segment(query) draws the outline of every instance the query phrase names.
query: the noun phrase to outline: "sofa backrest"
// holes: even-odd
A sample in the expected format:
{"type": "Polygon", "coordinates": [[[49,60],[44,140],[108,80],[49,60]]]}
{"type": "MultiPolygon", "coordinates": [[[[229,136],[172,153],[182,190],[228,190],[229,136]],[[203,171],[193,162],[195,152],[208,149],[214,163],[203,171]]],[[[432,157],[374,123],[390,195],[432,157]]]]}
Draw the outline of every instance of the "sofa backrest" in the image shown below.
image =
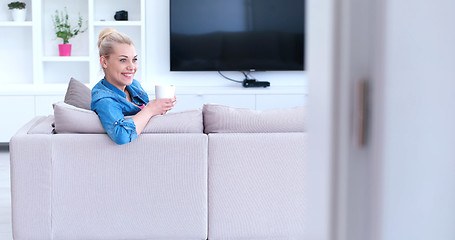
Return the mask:
{"type": "MultiPolygon", "coordinates": [[[[149,122],[142,133],[208,133],[245,133],[292,132],[306,132],[305,120],[306,116],[304,106],[276,109],[261,111],[214,104],[205,104],[202,109],[196,109],[155,116],[149,122]]],[[[63,102],[54,103],[54,116],[44,117],[36,121],[35,125],[30,128],[29,133],[63,133],[104,134],[106,133],[96,113],[90,110],[79,108],[63,102]]]]}
{"type": "Polygon", "coordinates": [[[306,130],[305,121],[305,107],[301,106],[292,108],[285,108],[266,110],[262,111],[243,108],[237,108],[215,104],[206,104],[203,106],[204,130],[205,133],[250,133],[287,132],[303,132],[306,130]]]}

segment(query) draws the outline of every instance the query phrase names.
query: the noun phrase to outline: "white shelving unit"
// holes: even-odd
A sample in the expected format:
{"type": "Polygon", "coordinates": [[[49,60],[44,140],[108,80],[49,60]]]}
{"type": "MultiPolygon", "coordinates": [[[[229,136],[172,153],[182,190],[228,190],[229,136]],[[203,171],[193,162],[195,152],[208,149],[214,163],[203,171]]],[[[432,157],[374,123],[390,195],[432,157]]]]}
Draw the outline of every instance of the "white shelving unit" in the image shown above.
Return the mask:
{"type": "Polygon", "coordinates": [[[45,62],[88,62],[90,61],[90,57],[88,56],[79,56],[61,57],[48,56],[46,57],[42,57],[42,61],[45,62]]]}
{"type": "Polygon", "coordinates": [[[21,22],[16,22],[2,21],[4,22],[0,22],[0,27],[22,27],[22,26],[26,27],[30,26],[30,27],[32,26],[32,22],[31,21],[21,22]]]}
{"type": "Polygon", "coordinates": [[[106,26],[104,27],[113,26],[141,26],[142,24],[142,22],[140,21],[123,21],[125,22],[120,21],[116,22],[117,21],[96,21],[92,24],[95,26],[106,26]]]}
{"type": "MultiPolygon", "coordinates": [[[[6,7],[0,10],[0,32],[5,33],[6,39],[2,40],[4,44],[0,48],[0,52],[9,58],[11,55],[12,61],[0,67],[4,76],[0,81],[2,85],[19,85],[23,84],[35,86],[45,86],[67,84],[70,78],[74,77],[89,85],[93,85],[101,79],[103,75],[100,70],[97,43],[98,33],[106,27],[112,27],[129,35],[135,44],[139,56],[145,56],[145,0],[120,1],[94,0],[83,0],[79,1],[65,0],[27,0],[27,22],[14,22],[9,19],[10,14],[6,7]],[[87,31],[71,39],[72,49],[72,57],[59,57],[58,52],[58,46],[62,39],[56,39],[53,27],[52,18],[56,10],[62,10],[66,7],[69,14],[71,23],[76,24],[79,13],[86,22],[87,31]],[[126,10],[129,14],[129,21],[114,21],[115,11],[126,10]]],[[[134,78],[140,80],[145,79],[145,58],[142,59],[140,69],[134,78]]],[[[10,1],[0,0],[0,6],[6,6],[10,1]]]]}
{"type": "Polygon", "coordinates": [[[25,0],[27,11],[26,22],[13,22],[11,18],[11,14],[6,5],[12,1],[8,0],[0,0],[0,33],[2,40],[2,44],[0,44],[0,56],[5,60],[0,67],[3,76],[0,79],[0,84],[4,85],[7,84],[29,84],[33,83],[33,71],[30,71],[33,67],[34,62],[32,57],[33,45],[33,32],[32,27],[34,23],[32,16],[34,16],[32,12],[34,9],[31,3],[31,0],[25,0]]]}
{"type": "Polygon", "coordinates": [[[34,65],[35,61],[34,56],[34,25],[36,24],[35,17],[35,0],[31,4],[31,0],[25,0],[27,11],[26,22],[12,22],[11,15],[8,9],[7,4],[11,2],[10,0],[0,0],[0,34],[1,38],[0,51],[0,57],[4,60],[0,67],[2,74],[0,78],[0,90],[4,90],[5,94],[0,94],[0,107],[3,112],[0,122],[0,142],[8,142],[10,138],[18,129],[21,126],[32,119],[35,115],[35,104],[33,96],[18,94],[6,94],[12,92],[16,89],[34,85],[34,65]]]}

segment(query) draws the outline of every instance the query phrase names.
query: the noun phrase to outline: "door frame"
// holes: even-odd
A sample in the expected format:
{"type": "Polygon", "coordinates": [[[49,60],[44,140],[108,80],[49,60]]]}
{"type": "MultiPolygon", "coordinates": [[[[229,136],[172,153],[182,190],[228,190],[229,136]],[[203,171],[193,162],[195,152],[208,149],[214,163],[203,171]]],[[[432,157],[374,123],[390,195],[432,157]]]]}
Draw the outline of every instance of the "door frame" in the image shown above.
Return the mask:
{"type": "Polygon", "coordinates": [[[307,33],[306,64],[309,90],[308,105],[308,132],[309,136],[307,166],[305,174],[305,187],[307,195],[306,230],[308,239],[333,240],[351,240],[380,239],[378,221],[380,214],[378,199],[379,191],[380,175],[378,164],[378,148],[381,136],[380,123],[376,121],[381,105],[380,77],[381,73],[380,65],[383,52],[379,49],[383,46],[382,30],[384,2],[376,0],[348,0],[344,1],[328,0],[307,0],[307,33]],[[362,114],[359,110],[360,103],[366,103],[366,114],[365,143],[360,143],[359,119],[362,114]],[[359,90],[360,83],[366,83],[367,101],[363,102],[359,90]]]}

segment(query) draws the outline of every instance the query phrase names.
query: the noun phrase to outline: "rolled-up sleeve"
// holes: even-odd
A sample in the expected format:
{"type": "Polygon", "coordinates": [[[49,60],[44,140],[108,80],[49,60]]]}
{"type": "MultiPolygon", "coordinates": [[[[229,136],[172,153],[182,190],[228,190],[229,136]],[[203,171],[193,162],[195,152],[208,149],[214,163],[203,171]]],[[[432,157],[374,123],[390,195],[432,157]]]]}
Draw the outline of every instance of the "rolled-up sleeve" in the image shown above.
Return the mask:
{"type": "Polygon", "coordinates": [[[98,115],[100,119],[103,126],[107,133],[114,142],[120,145],[133,141],[137,136],[136,126],[133,119],[129,118],[125,118],[122,110],[122,106],[115,99],[111,98],[103,98],[92,103],[92,108],[98,115]]]}

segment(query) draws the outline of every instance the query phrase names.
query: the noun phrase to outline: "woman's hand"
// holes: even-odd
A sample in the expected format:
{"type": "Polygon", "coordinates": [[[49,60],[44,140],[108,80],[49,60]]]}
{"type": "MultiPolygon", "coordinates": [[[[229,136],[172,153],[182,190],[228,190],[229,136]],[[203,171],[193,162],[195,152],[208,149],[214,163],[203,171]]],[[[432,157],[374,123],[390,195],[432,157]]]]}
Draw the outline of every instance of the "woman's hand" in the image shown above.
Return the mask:
{"type": "Polygon", "coordinates": [[[153,100],[148,103],[144,108],[135,115],[131,117],[134,121],[136,125],[136,130],[138,134],[141,134],[146,125],[150,119],[152,117],[158,115],[162,115],[173,108],[177,101],[175,95],[174,98],[170,99],[163,99],[153,100]]]}
{"type": "Polygon", "coordinates": [[[172,110],[177,101],[175,95],[174,98],[168,99],[156,99],[151,101],[146,105],[144,109],[151,112],[153,116],[156,115],[162,115],[166,113],[168,111],[172,110]]]}

